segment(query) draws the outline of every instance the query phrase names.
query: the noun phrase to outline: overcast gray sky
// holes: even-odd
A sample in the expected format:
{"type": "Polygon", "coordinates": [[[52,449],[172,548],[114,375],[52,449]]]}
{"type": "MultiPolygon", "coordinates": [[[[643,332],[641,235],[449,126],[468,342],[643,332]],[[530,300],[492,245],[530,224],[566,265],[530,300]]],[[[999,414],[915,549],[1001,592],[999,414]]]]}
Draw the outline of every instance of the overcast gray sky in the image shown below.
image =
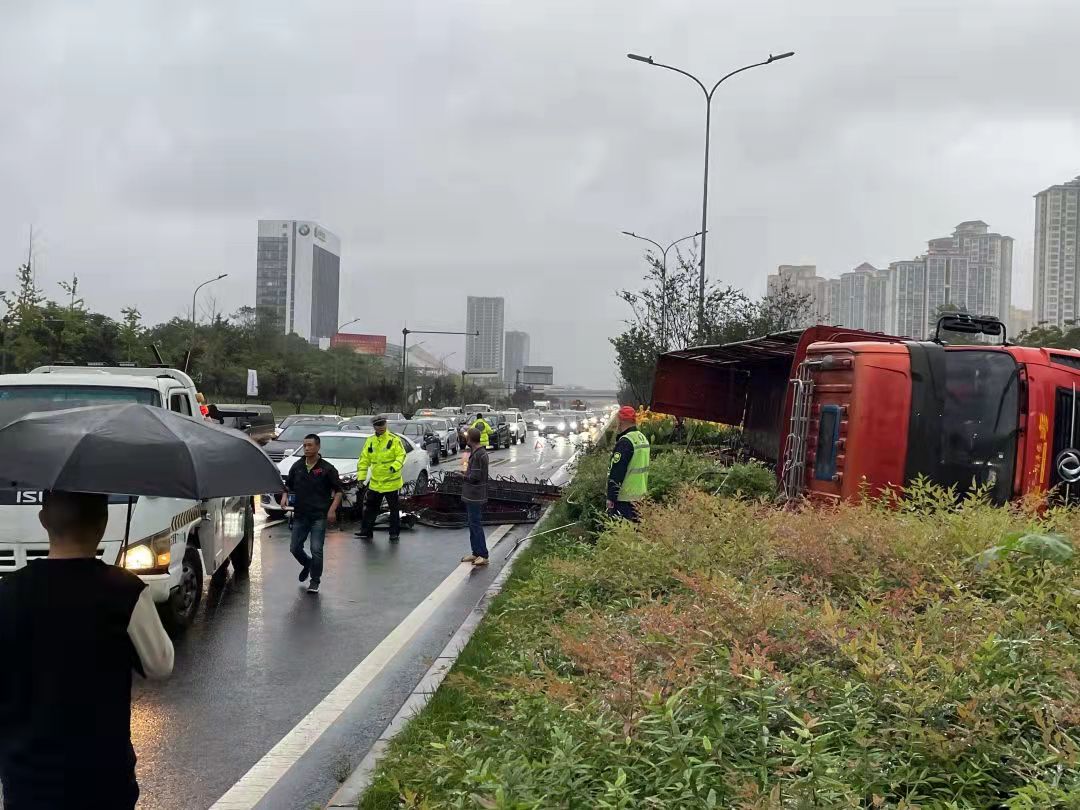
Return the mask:
{"type": "MultiPolygon", "coordinates": [[[[643,269],[639,244],[619,233],[627,228],[666,242],[699,229],[703,100],[688,79],[625,59],[634,50],[712,78],[773,52],[796,50],[797,57],[740,76],[725,84],[714,101],[709,275],[763,294],[766,275],[780,263],[816,263],[824,275],[912,256],[962,220],[981,219],[1017,240],[1015,300],[1030,302],[1034,192],[1080,174],[1080,105],[1077,98],[1079,5],[1075,0],[759,0],[753,3],[710,0],[549,0],[542,2],[191,0],[176,4],[143,0],[0,0],[0,95],[0,289],[9,286],[35,224],[43,287],[55,295],[58,280],[78,273],[89,305],[112,314],[135,304],[151,323],[185,313],[195,283],[223,271],[231,275],[213,289],[219,309],[230,312],[254,298],[256,219],[314,218],[343,239],[341,319],[364,316],[357,331],[398,335],[404,322],[415,329],[463,329],[466,294],[505,295],[507,327],[532,334],[532,362],[554,364],[558,381],[611,385],[614,375],[608,341],[626,315],[613,290],[634,283],[643,269]]],[[[427,344],[441,353],[464,349],[450,337],[427,344]]]]}

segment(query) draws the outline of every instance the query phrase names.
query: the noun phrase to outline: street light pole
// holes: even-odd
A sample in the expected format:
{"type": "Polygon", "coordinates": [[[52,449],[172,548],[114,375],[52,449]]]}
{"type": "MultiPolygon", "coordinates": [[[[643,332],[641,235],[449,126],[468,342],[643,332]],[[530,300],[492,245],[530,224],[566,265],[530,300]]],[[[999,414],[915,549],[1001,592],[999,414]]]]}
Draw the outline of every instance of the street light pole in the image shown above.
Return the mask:
{"type": "Polygon", "coordinates": [[[452,335],[479,336],[480,332],[476,330],[472,332],[454,331],[424,330],[413,330],[403,327],[402,332],[403,337],[402,354],[402,369],[401,373],[402,381],[402,413],[404,413],[407,407],[407,381],[406,377],[407,371],[407,345],[408,335],[415,334],[452,335]]]}
{"type": "Polygon", "coordinates": [[[767,65],[794,55],[794,51],[775,55],[771,55],[764,61],[744,66],[725,75],[716,82],[711,89],[707,89],[702,81],[692,74],[679,68],[654,61],[653,58],[631,53],[626,55],[629,59],[676,72],[690,78],[703,92],[706,104],[702,211],[698,314],[698,324],[699,338],[704,338],[704,312],[706,257],[707,216],[709,173],[710,136],[711,122],[711,101],[716,90],[722,83],[733,76],[756,67],[767,65]]]}
{"type": "Polygon", "coordinates": [[[190,362],[194,349],[196,333],[196,298],[200,289],[208,284],[218,281],[228,276],[228,273],[224,273],[207,280],[198,285],[195,289],[192,300],[192,325],[191,340],[188,354],[185,360],[184,372],[188,373],[190,366],[190,362]]]}
{"type": "Polygon", "coordinates": [[[662,287],[661,310],[660,341],[663,352],[668,350],[666,329],[667,313],[667,291],[666,287],[667,271],[667,255],[670,249],[681,242],[703,235],[701,231],[691,235],[683,237],[669,244],[666,248],[661,246],[658,242],[629,231],[622,231],[623,234],[652,244],[662,253],[662,287]]]}

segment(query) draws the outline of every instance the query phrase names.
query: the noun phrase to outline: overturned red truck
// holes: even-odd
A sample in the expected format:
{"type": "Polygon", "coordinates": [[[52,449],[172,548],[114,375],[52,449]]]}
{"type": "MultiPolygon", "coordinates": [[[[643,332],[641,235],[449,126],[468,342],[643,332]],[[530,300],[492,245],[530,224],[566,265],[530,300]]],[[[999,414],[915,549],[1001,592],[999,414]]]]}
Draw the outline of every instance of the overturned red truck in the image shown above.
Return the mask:
{"type": "Polygon", "coordinates": [[[1009,346],[1004,326],[995,319],[953,315],[941,319],[934,341],[919,341],[840,327],[817,326],[727,345],[695,347],[662,355],[654,380],[653,409],[660,412],[742,426],[745,452],[773,466],[786,496],[836,501],[904,487],[920,476],[963,493],[981,486],[996,503],[1050,490],[1066,502],[1080,497],[1080,409],[1076,392],[1080,379],[1080,351],[1009,346]],[[947,345],[936,338],[944,331],[1000,340],[1001,344],[947,345]]]}

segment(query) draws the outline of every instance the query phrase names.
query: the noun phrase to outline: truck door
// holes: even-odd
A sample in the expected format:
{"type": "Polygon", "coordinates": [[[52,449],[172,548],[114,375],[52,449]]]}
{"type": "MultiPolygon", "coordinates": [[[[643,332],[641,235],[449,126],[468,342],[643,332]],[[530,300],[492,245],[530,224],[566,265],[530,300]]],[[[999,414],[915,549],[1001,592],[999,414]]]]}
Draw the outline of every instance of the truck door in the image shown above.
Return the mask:
{"type": "Polygon", "coordinates": [[[1076,502],[1080,497],[1080,412],[1077,388],[1075,383],[1068,387],[1057,387],[1055,395],[1054,422],[1053,427],[1053,451],[1051,469],[1051,486],[1054,491],[1054,499],[1067,504],[1076,502]]]}

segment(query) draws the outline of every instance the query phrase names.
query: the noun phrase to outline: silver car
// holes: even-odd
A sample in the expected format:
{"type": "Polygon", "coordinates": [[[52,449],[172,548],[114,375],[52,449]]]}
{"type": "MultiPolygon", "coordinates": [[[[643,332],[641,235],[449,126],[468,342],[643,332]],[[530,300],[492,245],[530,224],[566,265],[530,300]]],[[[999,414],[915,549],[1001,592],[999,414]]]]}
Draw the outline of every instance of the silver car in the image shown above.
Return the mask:
{"type": "Polygon", "coordinates": [[[416,417],[413,421],[430,425],[435,434],[440,439],[441,452],[444,457],[452,454],[456,454],[460,448],[459,443],[459,435],[455,421],[440,417],[425,417],[416,417]]]}

